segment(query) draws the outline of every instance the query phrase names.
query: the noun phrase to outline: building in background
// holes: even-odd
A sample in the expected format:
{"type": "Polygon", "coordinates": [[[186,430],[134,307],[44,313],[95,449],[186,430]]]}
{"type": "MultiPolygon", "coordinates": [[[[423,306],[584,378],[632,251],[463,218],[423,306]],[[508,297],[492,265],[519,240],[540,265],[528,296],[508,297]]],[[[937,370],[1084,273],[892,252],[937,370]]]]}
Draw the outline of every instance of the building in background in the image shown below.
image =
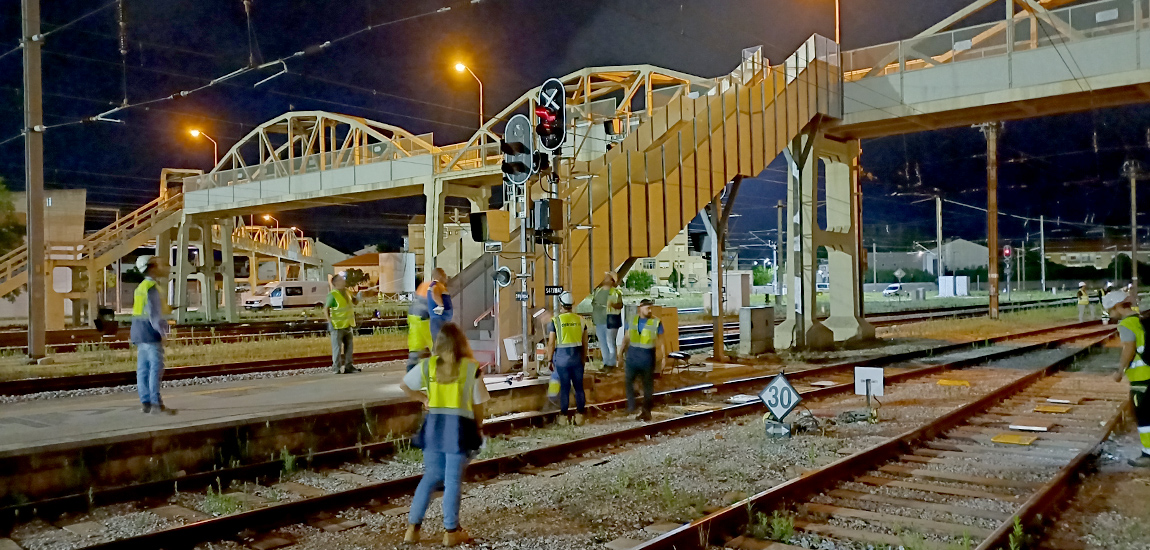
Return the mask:
{"type": "Polygon", "coordinates": [[[370,253],[358,255],[336,263],[332,266],[338,271],[357,269],[364,273],[365,278],[356,288],[373,288],[383,299],[398,299],[410,296],[415,290],[416,266],[415,255],[411,253],[402,252],[398,253],[370,253]]]}
{"type": "MultiPolygon", "coordinates": [[[[1068,267],[1089,267],[1097,269],[1105,269],[1110,266],[1118,254],[1130,258],[1130,238],[1117,239],[1067,240],[1047,241],[1045,247],[1046,259],[1051,262],[1068,267]]],[[[1139,243],[1138,261],[1144,263],[1150,263],[1150,251],[1145,248],[1150,245],[1139,243]]]]}
{"type": "MultiPolygon", "coordinates": [[[[937,256],[932,246],[909,251],[881,252],[875,254],[868,249],[867,256],[867,270],[890,271],[901,269],[905,271],[920,270],[932,275],[936,274],[937,256]]],[[[943,244],[944,269],[948,272],[967,269],[975,269],[989,266],[988,248],[984,245],[963,239],[954,239],[943,244]]]]}
{"type": "Polygon", "coordinates": [[[637,261],[632,269],[636,269],[648,272],[654,276],[656,285],[665,286],[672,286],[671,281],[672,273],[677,272],[681,275],[680,289],[691,291],[704,291],[708,289],[708,263],[705,257],[690,255],[688,233],[685,228],[670,241],[668,245],[653,258],[642,258],[637,261]]]}

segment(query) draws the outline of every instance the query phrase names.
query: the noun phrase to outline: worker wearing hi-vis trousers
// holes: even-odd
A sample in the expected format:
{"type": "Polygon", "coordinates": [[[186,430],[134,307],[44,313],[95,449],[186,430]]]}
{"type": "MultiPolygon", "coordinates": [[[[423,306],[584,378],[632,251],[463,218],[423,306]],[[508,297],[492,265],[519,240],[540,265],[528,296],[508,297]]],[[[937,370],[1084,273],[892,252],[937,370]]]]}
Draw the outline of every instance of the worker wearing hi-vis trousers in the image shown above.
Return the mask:
{"type": "Polygon", "coordinates": [[[1103,296],[1102,301],[1103,308],[1110,312],[1111,318],[1119,318],[1118,331],[1122,345],[1118,372],[1115,379],[1120,381],[1124,375],[1130,381],[1130,389],[1141,446],[1141,456],[1129,461],[1132,466],[1143,467],[1150,467],[1150,367],[1144,360],[1146,341],[1146,332],[1141,317],[1132,310],[1133,302],[1125,291],[1113,291],[1103,296]]]}
{"type": "MultiPolygon", "coordinates": [[[[431,335],[429,326],[430,314],[426,297],[426,289],[421,295],[417,290],[409,306],[407,319],[409,354],[406,366],[407,372],[413,369],[422,358],[429,356],[432,345],[431,335]]],[[[417,288],[427,288],[421,283],[417,288]]]]}
{"type": "Polygon", "coordinates": [[[586,403],[584,388],[584,368],[588,346],[588,335],[582,317],[572,312],[573,298],[569,292],[563,292],[559,297],[561,313],[553,318],[547,327],[548,337],[547,351],[559,380],[559,404],[563,420],[578,425],[583,423],[586,403]],[[574,389],[577,413],[572,416],[569,410],[569,394],[574,389]]]}
{"type": "Polygon", "coordinates": [[[628,413],[634,412],[636,399],[634,385],[636,378],[642,379],[644,397],[642,409],[636,420],[647,421],[651,420],[651,410],[653,406],[654,376],[657,367],[661,372],[663,364],[663,327],[659,319],[653,315],[653,300],[645,299],[639,303],[637,317],[630,322],[619,350],[620,360],[626,357],[624,374],[628,413]]]}

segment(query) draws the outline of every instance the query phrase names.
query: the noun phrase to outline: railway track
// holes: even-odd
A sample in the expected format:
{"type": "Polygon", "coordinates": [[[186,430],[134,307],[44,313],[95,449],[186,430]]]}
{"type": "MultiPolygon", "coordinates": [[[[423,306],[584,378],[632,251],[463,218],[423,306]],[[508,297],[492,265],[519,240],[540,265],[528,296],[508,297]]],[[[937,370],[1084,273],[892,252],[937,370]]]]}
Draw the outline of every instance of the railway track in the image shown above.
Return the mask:
{"type": "Polygon", "coordinates": [[[791,510],[796,532],[844,544],[910,546],[941,549],[959,547],[980,550],[1021,547],[1048,522],[1079,473],[1117,425],[1128,400],[1124,386],[1106,376],[1089,377],[1056,371],[1053,365],[1038,370],[924,426],[761,493],[641,545],[642,550],[706,548],[709,542],[732,548],[790,549],[786,542],[752,540],[746,533],[759,514],[791,510]]]}
{"type": "MultiPolygon", "coordinates": [[[[270,529],[281,525],[308,521],[312,516],[374,501],[378,504],[412,492],[419,476],[406,476],[381,482],[368,482],[352,489],[308,496],[280,504],[258,503],[249,510],[216,518],[197,517],[197,521],[141,535],[97,544],[94,548],[185,547],[201,542],[230,538],[244,529],[270,529]]],[[[476,462],[469,468],[469,477],[487,479],[533,466],[545,466],[609,445],[643,441],[652,436],[762,411],[760,404],[754,403],[728,406],[558,444],[540,447],[476,462]]],[[[1083,330],[1079,327],[1035,342],[995,349],[987,348],[976,354],[961,353],[947,360],[938,350],[931,361],[897,365],[886,379],[892,384],[1006,357],[1037,351],[1068,342],[1087,341],[1091,346],[1111,335],[1106,329],[1083,330]]],[[[59,513],[71,506],[105,504],[128,497],[155,498],[158,491],[171,491],[171,481],[93,492],[86,495],[28,504],[3,510],[6,518],[33,510],[43,514],[59,513]]],[[[848,365],[828,365],[790,374],[798,390],[807,398],[827,397],[853,391],[848,365]],[[807,385],[815,380],[822,382],[818,387],[807,385]]],[[[708,384],[661,393],[660,402],[703,398],[720,399],[732,393],[758,390],[770,377],[764,376],[714,385],[708,384]]],[[[273,476],[283,466],[278,460],[263,464],[245,466],[235,471],[223,470],[180,479],[180,488],[186,490],[214,482],[221,487],[230,481],[257,475],[273,476]]],[[[312,458],[311,467],[330,466],[351,458],[386,454],[405,444],[400,440],[319,453],[312,458]]],[[[548,421],[552,415],[541,413],[523,413],[490,422],[486,428],[489,433],[503,433],[548,421]]],[[[597,405],[603,412],[618,409],[623,404],[617,401],[597,405]]],[[[1031,339],[1054,330],[1048,329],[1013,336],[1031,339]]]]}

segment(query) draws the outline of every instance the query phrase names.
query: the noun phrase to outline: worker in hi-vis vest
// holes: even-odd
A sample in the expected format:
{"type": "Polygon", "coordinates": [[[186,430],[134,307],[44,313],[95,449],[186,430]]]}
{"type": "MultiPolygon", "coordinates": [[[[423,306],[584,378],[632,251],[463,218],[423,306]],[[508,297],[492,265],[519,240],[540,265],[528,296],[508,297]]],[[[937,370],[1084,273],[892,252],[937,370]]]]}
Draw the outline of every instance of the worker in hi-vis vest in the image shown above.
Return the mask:
{"type": "Polygon", "coordinates": [[[553,366],[559,382],[559,404],[562,415],[560,421],[580,425],[584,422],[586,403],[584,388],[584,367],[587,359],[588,333],[581,316],[573,312],[573,298],[570,292],[563,292],[559,297],[561,312],[552,318],[546,329],[548,335],[547,354],[553,366]],[[577,412],[572,416],[569,410],[569,394],[574,389],[577,412]]]}
{"type": "Polygon", "coordinates": [[[163,294],[156,280],[167,276],[167,264],[154,256],[140,256],[135,263],[138,271],[144,275],[144,280],[137,286],[134,295],[130,340],[137,348],[137,385],[143,412],[157,414],[175,414],[175,410],[167,408],[161,399],[160,390],[164,367],[164,354],[163,343],[168,331],[168,325],[163,316],[163,294]]]}
{"type": "Polygon", "coordinates": [[[432,344],[430,329],[430,311],[428,305],[426,287],[423,283],[419,283],[410,303],[407,318],[409,354],[405,370],[409,371],[417,365],[420,360],[430,355],[432,344]],[[425,289],[422,294],[418,291],[419,287],[425,289]]]}
{"type": "Polygon", "coordinates": [[[1141,317],[1133,311],[1134,302],[1126,291],[1112,291],[1102,297],[1102,307],[1110,312],[1111,318],[1122,319],[1118,324],[1118,331],[1121,343],[1121,352],[1118,371],[1114,379],[1120,381],[1124,375],[1129,381],[1131,398],[1138,427],[1141,450],[1140,456],[1129,461],[1132,466],[1150,467],[1150,391],[1150,367],[1144,360],[1146,341],[1146,332],[1141,317]]]}
{"type": "Polygon", "coordinates": [[[1076,294],[1077,302],[1078,316],[1079,322],[1084,322],[1087,309],[1090,311],[1090,319],[1094,320],[1094,310],[1090,302],[1090,292],[1086,282],[1078,282],[1078,290],[1076,294]]]}
{"type": "Polygon", "coordinates": [[[636,420],[651,421],[651,410],[653,406],[654,376],[657,367],[661,372],[663,364],[664,329],[660,321],[653,313],[653,300],[643,298],[638,307],[638,315],[628,323],[624,338],[619,350],[620,362],[625,357],[625,369],[624,374],[628,413],[635,411],[635,398],[634,379],[640,378],[643,385],[644,396],[642,410],[636,420]]]}
{"type": "Polygon", "coordinates": [[[331,278],[332,289],[325,300],[324,314],[329,324],[329,329],[331,337],[333,370],[336,374],[360,372],[353,364],[353,338],[356,324],[354,312],[356,301],[354,297],[347,289],[347,272],[339,272],[331,278]]]}

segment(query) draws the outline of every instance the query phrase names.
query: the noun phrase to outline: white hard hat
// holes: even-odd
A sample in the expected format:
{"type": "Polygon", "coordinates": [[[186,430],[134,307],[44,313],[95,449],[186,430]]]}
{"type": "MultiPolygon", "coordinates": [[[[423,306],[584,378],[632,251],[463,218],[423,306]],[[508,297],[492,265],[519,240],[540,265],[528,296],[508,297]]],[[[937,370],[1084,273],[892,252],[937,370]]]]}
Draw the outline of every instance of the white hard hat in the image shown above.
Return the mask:
{"type": "Polygon", "coordinates": [[[135,263],[137,270],[141,273],[145,272],[151,263],[155,260],[155,256],[149,255],[142,255],[137,258],[135,263]]]}
{"type": "Polygon", "coordinates": [[[570,292],[565,291],[559,295],[559,301],[561,305],[568,306],[573,306],[573,297],[570,292]]]}
{"type": "Polygon", "coordinates": [[[1078,285],[1080,287],[1085,287],[1086,285],[1086,283],[1084,282],[1079,282],[1078,285]]]}

